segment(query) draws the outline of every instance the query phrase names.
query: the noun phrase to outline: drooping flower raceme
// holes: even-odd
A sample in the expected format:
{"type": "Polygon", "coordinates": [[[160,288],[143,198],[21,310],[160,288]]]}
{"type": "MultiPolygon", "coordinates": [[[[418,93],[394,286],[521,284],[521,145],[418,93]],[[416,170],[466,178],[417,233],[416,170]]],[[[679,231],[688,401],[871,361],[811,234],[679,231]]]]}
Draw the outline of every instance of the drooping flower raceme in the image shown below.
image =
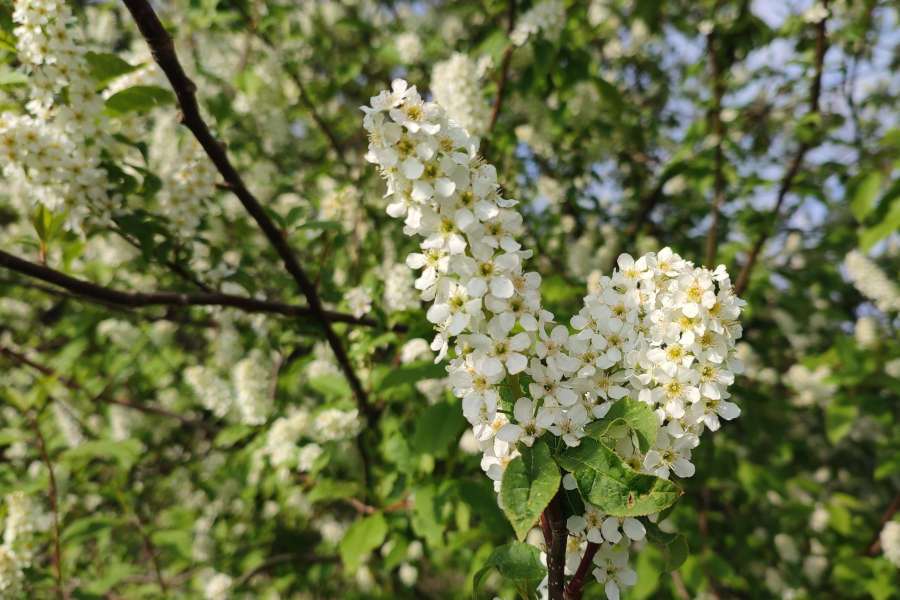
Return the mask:
{"type": "Polygon", "coordinates": [[[479,73],[479,65],[465,54],[455,53],[449,59],[435,64],[431,75],[431,87],[435,101],[443,107],[449,117],[473,136],[479,136],[483,134],[489,119],[490,108],[483,94],[479,73]]]}
{"type": "MultiPolygon", "coordinates": [[[[495,168],[477,155],[477,141],[451,119],[439,104],[423,101],[416,89],[399,79],[362,109],[370,141],[367,159],[378,165],[387,182],[388,214],[404,220],[404,233],[420,238],[420,251],[407,256],[407,265],[419,272],[415,285],[424,301],[433,302],[425,315],[437,331],[431,346],[439,361],[448,357],[448,380],[484,454],[482,466],[498,490],[505,468],[518,455],[517,443],[529,446],[547,431],[568,446],[579,446],[590,422],[603,418],[617,400],[629,397],[654,409],[661,427],[657,440],[645,455],[625,440],[614,449],[630,464],[660,477],[689,477],[695,472],[690,455],[704,430],[715,430],[741,413],[726,391],[740,367],[733,350],[742,330],[738,321],[743,302],[736,298],[724,266],[711,271],[684,260],[668,248],[636,259],[623,253],[612,276],[599,276],[581,311],[565,326],[541,305],[540,276],[523,268],[531,253],[516,240],[524,225],[513,200],[502,197],[495,168]],[[502,410],[501,386],[509,386],[521,396],[510,409],[502,410]]],[[[582,521],[570,522],[580,554],[589,540],[603,541],[594,572],[611,598],[635,581],[627,562],[630,541],[644,537],[640,520],[609,517],[590,506],[582,521]]]]}
{"type": "Polygon", "coordinates": [[[860,293],[871,300],[882,311],[886,313],[900,311],[900,287],[894,282],[868,257],[857,250],[852,250],[845,258],[844,263],[848,276],[860,293]]]}
{"type": "Polygon", "coordinates": [[[4,156],[3,174],[13,182],[14,198],[21,209],[30,210],[34,204],[40,204],[53,211],[68,210],[68,226],[76,230],[92,208],[101,215],[107,214],[111,207],[106,188],[106,174],[100,167],[100,146],[98,141],[103,132],[103,99],[95,92],[97,83],[89,74],[83,35],[76,25],[69,4],[62,0],[16,0],[13,15],[18,57],[28,73],[30,99],[26,106],[28,115],[0,114],[0,151],[4,156]]]}

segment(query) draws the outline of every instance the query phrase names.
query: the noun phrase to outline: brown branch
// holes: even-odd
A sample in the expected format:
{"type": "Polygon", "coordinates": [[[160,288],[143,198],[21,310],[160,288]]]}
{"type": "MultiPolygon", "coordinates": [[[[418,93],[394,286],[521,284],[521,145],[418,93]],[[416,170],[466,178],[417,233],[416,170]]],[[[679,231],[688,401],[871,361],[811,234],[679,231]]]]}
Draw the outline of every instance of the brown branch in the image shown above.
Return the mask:
{"type": "MultiPolygon", "coordinates": [[[[317,317],[315,311],[311,308],[222,293],[196,293],[192,294],[177,292],[128,292],[106,287],[73,277],[45,266],[30,262],[0,250],[0,266],[63,288],[80,297],[101,303],[121,307],[139,308],[157,306],[173,306],[177,307],[200,306],[219,306],[239,309],[248,312],[271,313],[294,317],[317,317]]],[[[331,321],[366,326],[378,326],[374,320],[363,318],[357,318],[352,315],[330,311],[324,311],[331,321]]]]}
{"type": "Polygon", "coordinates": [[[142,541],[144,547],[144,551],[149,555],[153,568],[156,581],[160,588],[163,596],[167,596],[168,588],[163,576],[161,566],[159,562],[158,554],[150,536],[146,530],[146,526],[137,509],[134,512],[135,523],[142,541]]]}
{"type": "MultiPolygon", "coordinates": [[[[734,287],[735,295],[742,295],[748,286],[750,277],[760,254],[766,242],[775,229],[781,217],[782,206],[801,167],[806,154],[814,146],[809,141],[803,141],[799,146],[779,186],[775,207],[772,212],[772,226],[761,231],[756,239],[748,255],[747,260],[739,274],[734,287]]],[[[819,106],[824,59],[828,48],[827,39],[827,17],[816,24],[817,31],[814,64],[814,75],[810,86],[809,103],[809,115],[818,114],[820,110],[819,106]]],[[[822,2],[824,8],[828,10],[828,0],[822,2]]]]}
{"type": "MultiPolygon", "coordinates": [[[[121,406],[141,412],[175,419],[186,425],[204,427],[208,427],[205,423],[193,420],[155,405],[151,404],[140,404],[124,399],[112,397],[104,390],[98,395],[92,396],[92,400],[121,406]]],[[[60,382],[63,386],[72,391],[87,392],[76,380],[60,374],[51,368],[29,358],[23,354],[4,346],[0,346],[0,355],[19,363],[60,382]]]]}
{"type": "Polygon", "coordinates": [[[583,593],[583,588],[587,581],[587,576],[590,571],[593,559],[599,548],[599,543],[588,542],[585,552],[575,573],[565,589],[565,600],[581,600],[583,593]]]}
{"type": "Polygon", "coordinates": [[[868,545],[865,551],[865,555],[872,556],[876,556],[881,549],[880,533],[887,522],[891,520],[900,509],[900,494],[897,494],[883,514],[880,520],[879,525],[871,541],[868,545]]]}
{"type": "MultiPolygon", "coordinates": [[[[515,48],[514,44],[509,43],[506,48],[502,58],[500,72],[497,87],[497,94],[493,105],[489,123],[487,129],[487,133],[492,131],[499,117],[502,107],[505,95],[506,86],[508,79],[512,55],[515,48]]],[[[511,34],[515,26],[516,12],[516,0],[509,0],[507,12],[507,34],[511,34]]]]}
{"type": "Polygon", "coordinates": [[[283,262],[286,269],[306,298],[313,316],[317,319],[338,362],[354,394],[360,411],[370,422],[375,416],[373,409],[368,403],[367,394],[353,368],[341,341],[332,328],[330,318],[323,306],[313,283],[307,275],[287,241],[283,232],[278,229],[254,195],[249,191],[240,175],[232,164],[223,145],[213,136],[201,115],[196,95],[196,86],[187,76],[178,59],[172,39],[147,0],[123,0],[151,50],[153,57],[168,79],[176,95],[181,112],[181,122],[192,132],[235,195],[260,228],[283,262]]]}
{"type": "Polygon", "coordinates": [[[721,208],[725,198],[724,155],[724,141],[725,133],[724,126],[721,116],[722,104],[725,88],[715,28],[707,36],[707,50],[711,73],[713,103],[710,116],[712,121],[712,127],[716,142],[714,150],[714,191],[711,212],[711,223],[706,242],[706,257],[705,264],[712,269],[716,258],[717,240],[721,208]]]}
{"type": "Polygon", "coordinates": [[[34,415],[29,414],[29,418],[36,437],[37,445],[41,458],[48,470],[49,478],[49,487],[48,491],[50,507],[53,518],[53,560],[56,582],[57,597],[62,600],[68,597],[65,588],[63,578],[62,556],[60,536],[59,510],[57,496],[57,486],[53,467],[48,453],[45,439],[41,431],[37,420],[34,415]]]}
{"type": "Polygon", "coordinates": [[[551,541],[547,553],[548,581],[549,600],[564,600],[565,578],[565,559],[568,534],[562,508],[562,489],[560,488],[543,513],[546,517],[546,527],[550,531],[551,541]]]}
{"type": "Polygon", "coordinates": [[[651,191],[643,196],[640,201],[638,210],[634,219],[625,230],[625,236],[630,238],[639,233],[648,219],[650,214],[664,195],[663,189],[665,184],[665,179],[661,178],[651,191]]]}

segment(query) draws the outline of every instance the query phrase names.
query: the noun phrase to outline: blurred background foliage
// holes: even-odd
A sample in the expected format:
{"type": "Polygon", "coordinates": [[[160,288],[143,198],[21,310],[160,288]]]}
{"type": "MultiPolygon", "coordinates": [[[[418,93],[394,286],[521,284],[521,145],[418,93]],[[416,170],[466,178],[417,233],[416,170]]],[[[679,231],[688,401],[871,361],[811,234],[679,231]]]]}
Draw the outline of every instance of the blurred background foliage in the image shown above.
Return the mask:
{"type": "MultiPolygon", "coordinates": [[[[577,312],[593,273],[610,271],[618,252],[641,253],[667,246],[700,264],[726,264],[747,302],[741,356],[748,368],[731,389],[744,414],[696,451],[697,473],[670,519],[690,545],[684,565],[670,575],[661,552],[649,546],[637,554],[638,583],[628,598],[900,598],[898,568],[882,555],[878,533],[900,505],[900,349],[896,279],[900,262],[898,10],[891,1],[835,0],[825,5],[800,0],[566,1],[559,31],[543,31],[515,47],[509,33],[533,4],[525,0],[454,2],[175,0],[156,3],[198,92],[203,113],[249,185],[300,257],[328,307],[371,317],[370,327],[336,324],[377,416],[331,438],[316,429],[329,409],[350,415],[357,406],[314,321],[224,308],[120,308],[86,301],[10,270],[0,270],[0,457],[0,491],[32,494],[43,515],[28,576],[28,598],[52,597],[55,584],[48,461],[55,472],[65,592],[73,598],[459,598],[472,596],[472,577],[512,534],[467,439],[458,401],[445,392],[440,368],[408,342],[431,334],[418,300],[403,300],[403,258],[413,247],[384,213],[383,184],[363,158],[366,143],[358,107],[398,76],[428,91],[434,65],[458,51],[483,64],[480,92],[491,113],[481,145],[509,196],[521,200],[546,306],[562,318],[577,312]],[[260,425],[215,413],[191,384],[188,368],[201,365],[225,383],[248,356],[267,372],[273,406],[260,425]],[[863,252],[893,283],[894,303],[864,294],[852,283],[845,256],[863,252]],[[309,449],[303,470],[275,465],[278,445],[309,449]],[[216,573],[229,577],[228,591],[209,590],[216,573]]],[[[190,135],[178,127],[173,99],[126,10],[117,2],[72,2],[99,90],[117,89],[104,108],[116,151],[101,156],[116,206],[111,219],[90,220],[76,233],[47,211],[25,212],[0,186],[0,249],[101,285],[129,291],[218,291],[303,305],[280,261],[228,191],[207,182],[207,197],[193,195],[205,157],[182,159],[190,135]],[[178,194],[195,207],[186,219],[178,194]]],[[[4,111],[22,112],[29,85],[18,64],[10,6],[0,4],[0,103],[4,111]]],[[[479,594],[512,597],[514,587],[491,574],[479,594]]],[[[586,597],[604,597],[599,586],[588,587],[586,597]]]]}

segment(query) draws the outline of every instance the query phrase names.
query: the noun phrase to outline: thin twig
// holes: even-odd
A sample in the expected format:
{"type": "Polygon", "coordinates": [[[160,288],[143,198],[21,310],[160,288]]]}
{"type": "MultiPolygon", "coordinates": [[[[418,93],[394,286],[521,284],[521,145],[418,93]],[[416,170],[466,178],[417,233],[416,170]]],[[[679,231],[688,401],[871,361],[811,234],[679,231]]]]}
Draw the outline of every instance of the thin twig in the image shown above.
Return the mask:
{"type": "MultiPolygon", "coordinates": [[[[493,105],[489,123],[487,129],[487,133],[492,131],[499,117],[505,97],[505,91],[508,78],[512,55],[515,48],[515,44],[509,43],[504,51],[502,59],[499,77],[497,85],[497,93],[493,105]]],[[[507,12],[507,35],[511,34],[515,26],[516,12],[516,0],[509,0],[507,12]]]]}
{"type": "Polygon", "coordinates": [[[149,555],[154,571],[156,581],[160,588],[163,596],[168,595],[168,588],[163,576],[161,566],[159,562],[158,555],[156,548],[146,530],[146,526],[137,509],[134,510],[135,523],[143,543],[145,552],[149,555]]]}
{"type": "Polygon", "coordinates": [[[574,575],[565,588],[565,600],[581,600],[588,575],[593,559],[599,548],[599,543],[588,542],[585,552],[574,575]]]}
{"type": "MultiPolygon", "coordinates": [[[[201,421],[195,421],[183,416],[158,406],[150,404],[140,404],[124,399],[112,397],[104,390],[100,394],[92,396],[92,400],[121,406],[141,412],[175,419],[186,425],[202,427],[208,427],[201,421]]],[[[4,346],[0,346],[0,356],[6,357],[56,380],[69,390],[81,392],[87,391],[74,379],[61,375],[51,368],[33,360],[21,353],[4,346]]]]}
{"type": "Polygon", "coordinates": [[[324,309],[314,286],[289,245],[283,232],[278,229],[254,195],[249,191],[240,175],[232,164],[224,147],[212,134],[201,114],[196,95],[196,86],[187,76],[177,56],[172,38],[162,24],[148,0],[123,0],[151,50],[153,57],[168,79],[176,95],[181,112],[181,122],[192,132],[235,195],[258,225],[283,262],[286,269],[306,298],[312,313],[316,318],[354,394],[360,411],[371,422],[376,415],[367,400],[367,395],[353,367],[341,341],[331,326],[331,319],[324,309]]]}
{"type": "Polygon", "coordinates": [[[721,59],[717,42],[717,33],[714,28],[707,36],[707,52],[710,65],[712,85],[712,96],[713,102],[710,117],[715,138],[714,157],[714,187],[713,200],[711,208],[711,223],[706,242],[706,258],[705,262],[708,267],[713,268],[716,257],[717,237],[722,204],[725,198],[724,155],[725,130],[721,115],[722,107],[722,100],[725,89],[722,70],[721,59]]]}
{"type": "Polygon", "coordinates": [[[45,439],[40,429],[38,421],[34,415],[30,414],[28,416],[35,434],[39,453],[48,470],[49,478],[49,487],[48,492],[51,512],[53,519],[53,560],[56,582],[57,597],[62,600],[68,597],[64,587],[59,516],[56,481],[52,463],[49,456],[45,439]]]}
{"type": "MultiPolygon", "coordinates": [[[[768,239],[775,229],[781,217],[781,208],[802,165],[806,154],[813,146],[810,142],[802,141],[799,146],[779,186],[776,203],[772,213],[772,226],[762,230],[756,239],[749,253],[746,261],[735,283],[734,289],[735,295],[741,295],[746,289],[759,255],[768,239]]],[[[820,109],[819,103],[820,98],[824,60],[828,48],[827,39],[827,16],[816,24],[817,31],[814,64],[814,74],[810,85],[809,104],[809,115],[819,114],[820,109]]],[[[824,0],[822,4],[824,8],[828,10],[828,1],[824,0]]]]}
{"type": "MultiPolygon", "coordinates": [[[[219,306],[239,309],[248,312],[272,313],[293,317],[317,317],[315,311],[311,308],[222,293],[140,292],[128,292],[106,287],[73,277],[45,266],[30,262],[0,250],[0,266],[8,269],[61,287],[78,296],[110,305],[134,308],[161,306],[185,307],[190,306],[219,306]]],[[[378,326],[374,320],[331,311],[324,311],[331,321],[366,326],[378,326]]]]}

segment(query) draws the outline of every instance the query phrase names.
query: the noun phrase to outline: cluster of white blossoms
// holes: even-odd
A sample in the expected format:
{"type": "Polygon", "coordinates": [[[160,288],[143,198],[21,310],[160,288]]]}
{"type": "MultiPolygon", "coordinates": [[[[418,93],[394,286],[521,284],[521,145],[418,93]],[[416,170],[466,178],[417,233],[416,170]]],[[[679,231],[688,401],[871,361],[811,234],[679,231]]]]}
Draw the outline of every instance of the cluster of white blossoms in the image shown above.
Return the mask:
{"type": "Polygon", "coordinates": [[[535,5],[520,17],[510,35],[512,42],[517,46],[523,46],[531,36],[541,33],[548,38],[554,38],[559,36],[565,24],[565,6],[561,0],[542,0],[535,5]]]}
{"type": "Polygon", "coordinates": [[[900,569],[900,522],[896,521],[890,521],[885,524],[880,533],[879,538],[884,556],[894,565],[900,569]]]}
{"type": "Polygon", "coordinates": [[[96,82],[91,78],[85,58],[86,46],[81,32],[76,25],[70,6],[63,0],[16,0],[13,15],[18,57],[29,77],[29,100],[26,105],[27,114],[0,113],[0,153],[4,157],[3,174],[12,183],[13,197],[20,209],[29,210],[39,203],[52,211],[68,210],[67,227],[77,230],[92,208],[105,215],[111,206],[106,190],[106,173],[100,167],[100,137],[103,132],[103,100],[96,92],[96,82]]]}
{"type": "Polygon", "coordinates": [[[34,556],[35,532],[43,529],[41,515],[31,498],[23,492],[14,492],[6,496],[7,513],[3,539],[3,543],[0,547],[0,599],[16,599],[21,597],[24,580],[23,569],[29,567],[34,556]]]}
{"type": "Polygon", "coordinates": [[[485,69],[485,63],[477,63],[464,53],[454,53],[449,59],[436,63],[433,68],[431,78],[431,90],[434,96],[434,100],[444,108],[448,117],[466,130],[470,135],[480,136],[485,132],[490,116],[490,107],[483,93],[483,85],[481,77],[485,69]]]}
{"type": "Polygon", "coordinates": [[[900,287],[885,274],[871,259],[856,249],[846,255],[844,263],[848,277],[861,294],[872,301],[880,311],[887,313],[900,311],[900,287]]]}
{"type": "Polygon", "coordinates": [[[192,390],[202,406],[213,413],[217,417],[222,418],[234,412],[241,422],[248,425],[259,425],[266,422],[272,408],[272,393],[271,386],[273,381],[271,363],[261,351],[252,351],[247,357],[237,362],[232,369],[232,383],[220,377],[216,370],[208,366],[196,365],[186,368],[183,373],[185,381],[192,390]]]}
{"type": "MultiPolygon", "coordinates": [[[[667,248],[635,260],[625,253],[618,258],[619,270],[598,279],[582,310],[571,319],[571,330],[541,306],[540,275],[523,270],[523,262],[532,255],[515,240],[523,226],[515,201],[502,197],[495,168],[477,155],[477,141],[449,118],[439,104],[423,101],[415,88],[398,79],[363,108],[370,141],[367,159],[378,165],[387,181],[388,215],[404,219],[404,233],[421,238],[420,252],[408,255],[407,264],[421,273],[415,283],[423,300],[433,302],[426,315],[437,331],[431,346],[440,362],[449,355],[449,382],[483,451],[482,466],[498,490],[506,465],[518,455],[517,444],[531,445],[546,431],[575,447],[592,421],[603,418],[616,401],[629,396],[655,409],[661,427],[657,441],[644,456],[626,437],[614,449],[634,467],[661,477],[689,477],[695,472],[689,457],[704,430],[718,430],[721,419],[733,419],[741,413],[726,391],[740,367],[733,351],[742,331],[738,320],[743,302],[734,295],[728,274],[722,266],[712,271],[692,265],[667,248]],[[502,406],[501,387],[512,389],[517,398],[510,411],[502,406]]],[[[604,542],[596,556],[594,573],[612,599],[635,580],[628,566],[629,541],[643,537],[645,527],[636,519],[609,518],[590,507],[584,517],[570,520],[572,561],[576,564],[590,539],[604,542]]]]}

